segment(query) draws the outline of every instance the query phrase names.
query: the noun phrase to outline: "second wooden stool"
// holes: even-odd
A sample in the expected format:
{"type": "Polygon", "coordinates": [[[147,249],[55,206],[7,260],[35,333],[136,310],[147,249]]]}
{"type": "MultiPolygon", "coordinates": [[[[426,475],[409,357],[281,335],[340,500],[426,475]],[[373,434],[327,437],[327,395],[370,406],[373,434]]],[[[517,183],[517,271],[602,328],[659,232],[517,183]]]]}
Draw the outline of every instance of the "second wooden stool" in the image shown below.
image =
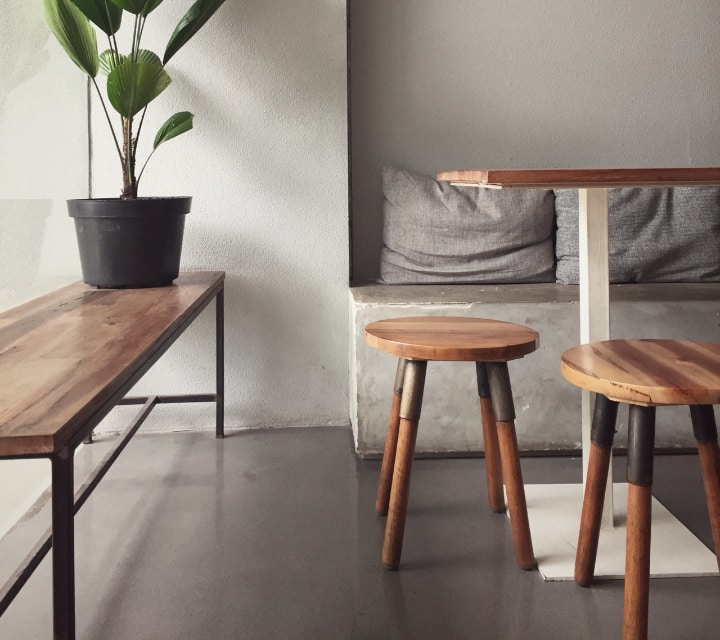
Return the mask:
{"type": "Polygon", "coordinates": [[[512,323],[478,318],[433,316],[389,319],[371,323],[365,327],[365,340],[370,346],[399,357],[375,510],[381,515],[387,515],[382,561],[386,568],[395,570],[399,566],[402,548],[412,466],[428,361],[462,361],[475,362],[482,421],[489,503],[493,511],[504,512],[503,478],[507,493],[509,514],[517,564],[525,570],[535,566],[515,429],[515,413],[507,362],[524,356],[536,350],[539,343],[538,333],[527,327],[512,323]]]}
{"type": "Polygon", "coordinates": [[[713,404],[720,404],[720,345],[676,340],[609,340],[572,347],[561,355],[562,376],[578,387],[597,393],[593,417],[589,461],[582,509],[575,570],[576,583],[588,587],[593,580],[603,505],[619,402],[629,405],[627,470],[628,488],[623,633],[623,640],[646,640],[648,631],[651,511],[656,405],[688,405],[695,438],[697,442],[716,554],[720,546],[720,458],[713,404]]]}

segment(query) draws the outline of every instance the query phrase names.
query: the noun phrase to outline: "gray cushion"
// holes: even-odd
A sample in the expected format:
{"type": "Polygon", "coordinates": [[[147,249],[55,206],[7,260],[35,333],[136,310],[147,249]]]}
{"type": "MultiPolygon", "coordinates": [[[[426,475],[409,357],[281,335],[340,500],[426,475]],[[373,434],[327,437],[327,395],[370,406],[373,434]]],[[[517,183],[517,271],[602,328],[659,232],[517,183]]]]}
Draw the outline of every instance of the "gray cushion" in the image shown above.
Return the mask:
{"type": "MultiPolygon", "coordinates": [[[[678,187],[662,189],[654,188],[609,189],[609,269],[611,282],[697,282],[720,281],[720,189],[713,187],[678,187]]],[[[578,240],[578,195],[576,190],[556,190],[557,234],[557,283],[576,284],[579,279],[578,240]]]]}
{"type": "Polygon", "coordinates": [[[457,187],[414,173],[386,166],[383,170],[384,215],[384,245],[381,258],[381,282],[389,284],[418,283],[525,283],[554,281],[553,227],[554,223],[554,195],[551,191],[531,190],[499,190],[469,187],[457,187]]]}

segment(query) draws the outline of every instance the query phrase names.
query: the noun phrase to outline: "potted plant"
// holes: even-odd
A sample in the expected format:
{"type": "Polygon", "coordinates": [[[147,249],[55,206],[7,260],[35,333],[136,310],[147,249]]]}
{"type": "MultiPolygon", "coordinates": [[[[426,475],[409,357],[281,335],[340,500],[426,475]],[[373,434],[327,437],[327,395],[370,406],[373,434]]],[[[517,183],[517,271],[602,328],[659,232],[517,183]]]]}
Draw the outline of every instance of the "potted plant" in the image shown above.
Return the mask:
{"type": "Polygon", "coordinates": [[[161,198],[138,198],[138,187],[147,161],[161,144],[192,129],[194,114],[184,111],[171,115],[157,132],[151,150],[141,166],[138,161],[138,142],[148,106],[169,86],[171,79],[165,67],[169,61],[199,30],[222,4],[225,0],[197,0],[180,21],[168,41],[163,57],[141,46],[146,19],[164,0],[43,0],[46,22],[72,61],[88,76],[98,95],[111,132],[122,175],[122,191],[119,198],[68,200],[68,209],[75,222],[84,282],[95,286],[119,288],[169,285],[178,276],[185,215],[190,211],[191,197],[161,198]],[[120,52],[117,35],[121,25],[129,21],[131,28],[129,51],[120,52]],[[100,53],[97,43],[98,35],[107,39],[107,48],[100,53]],[[105,96],[98,82],[98,75],[106,75],[105,96]],[[117,112],[115,125],[110,110],[117,112]]]}

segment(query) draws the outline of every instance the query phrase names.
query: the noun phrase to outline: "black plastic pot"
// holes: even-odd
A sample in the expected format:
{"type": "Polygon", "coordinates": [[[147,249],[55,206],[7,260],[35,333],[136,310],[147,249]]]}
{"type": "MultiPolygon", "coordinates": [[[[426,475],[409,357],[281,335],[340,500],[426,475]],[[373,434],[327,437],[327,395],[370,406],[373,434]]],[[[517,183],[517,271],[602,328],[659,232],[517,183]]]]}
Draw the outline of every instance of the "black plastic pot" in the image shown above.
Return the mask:
{"type": "Polygon", "coordinates": [[[171,198],[142,198],[134,200],[106,199],[81,199],[68,201],[69,215],[74,218],[79,249],[83,279],[87,284],[103,288],[140,288],[170,285],[178,275],[181,255],[185,216],[190,211],[191,197],[171,198]]]}

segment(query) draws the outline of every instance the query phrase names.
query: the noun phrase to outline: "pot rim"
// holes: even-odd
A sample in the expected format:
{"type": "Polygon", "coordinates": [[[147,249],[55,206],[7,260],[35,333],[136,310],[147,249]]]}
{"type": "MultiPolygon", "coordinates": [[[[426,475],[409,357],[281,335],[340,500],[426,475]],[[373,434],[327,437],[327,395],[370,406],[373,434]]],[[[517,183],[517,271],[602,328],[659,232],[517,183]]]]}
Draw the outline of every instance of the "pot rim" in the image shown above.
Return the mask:
{"type": "Polygon", "coordinates": [[[188,196],[176,196],[174,197],[147,197],[130,200],[123,200],[119,198],[91,198],[67,200],[67,204],[69,216],[75,218],[140,218],[152,216],[170,216],[185,215],[190,212],[192,197],[188,196]]]}

